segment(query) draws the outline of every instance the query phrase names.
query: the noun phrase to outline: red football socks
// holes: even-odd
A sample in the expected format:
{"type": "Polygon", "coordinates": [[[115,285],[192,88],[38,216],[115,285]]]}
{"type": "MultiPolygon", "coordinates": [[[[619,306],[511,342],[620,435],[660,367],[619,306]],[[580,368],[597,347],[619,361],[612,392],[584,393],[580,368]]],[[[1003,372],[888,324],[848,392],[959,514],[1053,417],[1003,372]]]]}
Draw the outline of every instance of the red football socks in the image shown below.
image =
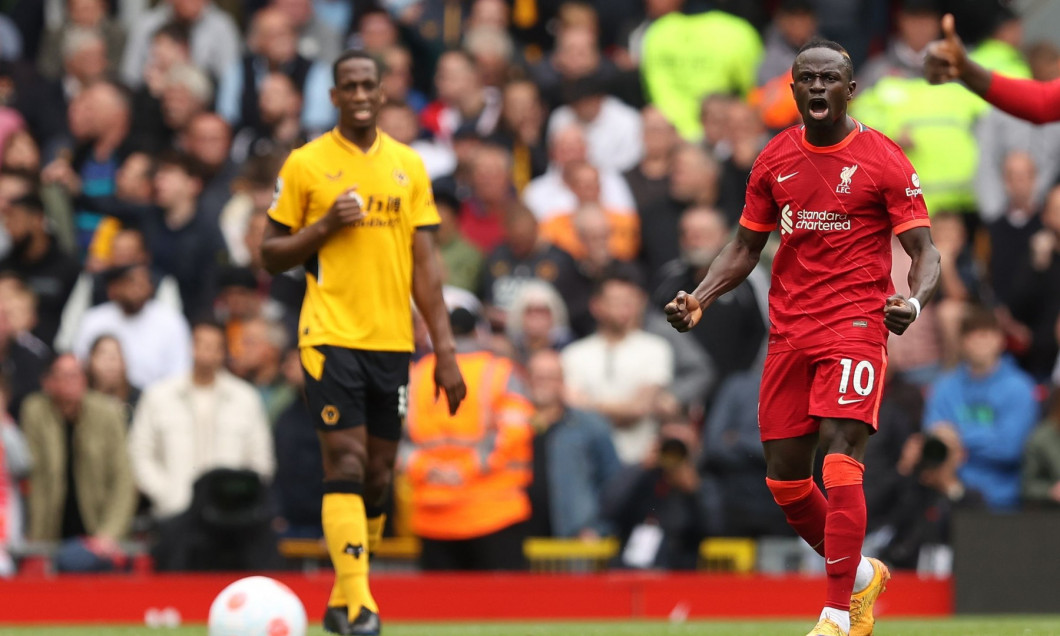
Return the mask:
{"type": "Polygon", "coordinates": [[[862,483],[865,466],[847,455],[830,454],[824,459],[823,478],[828,495],[826,521],[824,530],[827,583],[826,607],[849,611],[850,598],[855,579],[865,535],[867,519],[865,498],[862,483]]]}
{"type": "Polygon", "coordinates": [[[792,481],[780,481],[767,478],[766,482],[776,501],[783,511],[790,526],[812,547],[823,557],[825,554],[825,529],[829,503],[811,478],[792,481]]]}

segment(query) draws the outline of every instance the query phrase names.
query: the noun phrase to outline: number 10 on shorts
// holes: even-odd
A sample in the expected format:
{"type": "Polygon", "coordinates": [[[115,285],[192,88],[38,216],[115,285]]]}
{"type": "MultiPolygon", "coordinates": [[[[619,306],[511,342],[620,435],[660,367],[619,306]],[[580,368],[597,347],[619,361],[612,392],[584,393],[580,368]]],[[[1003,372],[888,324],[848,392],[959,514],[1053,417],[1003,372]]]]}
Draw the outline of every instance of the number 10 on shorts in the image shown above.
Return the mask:
{"type": "Polygon", "coordinates": [[[870,361],[862,360],[855,363],[851,358],[842,358],[839,362],[842,368],[839,390],[839,394],[847,394],[852,384],[855,393],[860,396],[866,396],[870,395],[875,384],[875,369],[870,361]]]}

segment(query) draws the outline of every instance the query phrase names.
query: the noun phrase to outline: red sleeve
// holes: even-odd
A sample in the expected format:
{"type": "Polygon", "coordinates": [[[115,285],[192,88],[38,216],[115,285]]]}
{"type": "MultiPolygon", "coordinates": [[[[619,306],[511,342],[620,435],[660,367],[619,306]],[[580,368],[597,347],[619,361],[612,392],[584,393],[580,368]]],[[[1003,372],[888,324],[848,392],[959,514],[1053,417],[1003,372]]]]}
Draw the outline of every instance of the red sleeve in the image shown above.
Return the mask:
{"type": "Polygon", "coordinates": [[[1044,82],[1035,80],[1014,78],[992,73],[990,85],[984,99],[1003,111],[1036,124],[1043,124],[1060,120],[1060,79],[1044,82]]]}
{"type": "Polygon", "coordinates": [[[771,232],[776,228],[778,212],[777,205],[770,188],[770,181],[773,176],[761,156],[754,163],[748,181],[743,211],[739,223],[745,227],[754,231],[763,232],[771,232]]]}
{"type": "Polygon", "coordinates": [[[913,228],[930,226],[927,209],[924,200],[919,179],[911,163],[895,143],[884,167],[884,178],[880,187],[895,235],[913,228]]]}

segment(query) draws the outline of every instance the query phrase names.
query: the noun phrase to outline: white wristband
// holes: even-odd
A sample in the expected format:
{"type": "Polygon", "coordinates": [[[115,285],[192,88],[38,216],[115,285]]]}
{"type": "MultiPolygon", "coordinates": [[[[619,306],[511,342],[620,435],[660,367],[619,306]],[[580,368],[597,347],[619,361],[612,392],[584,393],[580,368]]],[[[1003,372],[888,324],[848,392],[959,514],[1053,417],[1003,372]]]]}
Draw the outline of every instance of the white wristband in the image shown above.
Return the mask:
{"type": "Polygon", "coordinates": [[[910,297],[906,302],[915,308],[915,313],[913,317],[913,322],[918,318],[921,311],[921,307],[920,303],[916,297],[910,297]]]}

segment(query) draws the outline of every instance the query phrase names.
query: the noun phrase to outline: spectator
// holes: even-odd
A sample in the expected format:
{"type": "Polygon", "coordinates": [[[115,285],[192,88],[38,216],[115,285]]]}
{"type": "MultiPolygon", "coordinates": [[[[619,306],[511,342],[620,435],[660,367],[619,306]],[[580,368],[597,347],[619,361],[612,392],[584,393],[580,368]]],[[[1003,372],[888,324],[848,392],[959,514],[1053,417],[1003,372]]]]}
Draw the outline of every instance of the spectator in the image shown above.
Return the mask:
{"type": "Polygon", "coordinates": [[[1040,213],[1041,203],[1036,196],[1038,171],[1033,157],[1028,153],[1016,150],[1006,155],[1002,168],[1002,177],[1005,194],[1002,215],[987,225],[991,249],[989,265],[989,279],[994,296],[1005,307],[1010,303],[1013,290],[1011,284],[1017,277],[1025,253],[1033,236],[1042,228],[1040,213]]]}
{"type": "Polygon", "coordinates": [[[497,145],[488,144],[481,147],[474,157],[470,176],[471,196],[464,201],[459,219],[461,234],[478,249],[487,253],[500,245],[504,238],[505,217],[508,209],[513,204],[513,188],[510,180],[511,164],[511,157],[507,150],[497,145]]]}
{"type": "MultiPolygon", "coordinates": [[[[219,225],[225,241],[230,263],[237,266],[248,266],[255,257],[246,244],[247,233],[253,216],[266,213],[274,197],[277,174],[282,163],[280,154],[266,154],[248,157],[246,161],[235,161],[242,166],[240,174],[232,183],[232,194],[223,207],[219,220],[219,225]]],[[[238,137],[235,144],[239,143],[238,137]]]]}
{"type": "Polygon", "coordinates": [[[783,0],[777,9],[772,22],[764,34],[764,55],[757,70],[756,81],[757,86],[763,86],[779,78],[785,86],[791,82],[791,69],[799,49],[814,37],[817,31],[817,21],[812,0],[783,0]]]}
{"type": "Polygon", "coordinates": [[[44,35],[37,61],[37,67],[42,76],[55,80],[60,76],[63,59],[63,52],[69,42],[77,33],[91,30],[100,34],[105,44],[106,68],[113,70],[118,69],[125,43],[125,31],[121,24],[109,16],[106,0],[67,0],[67,13],[65,21],[58,28],[49,28],[44,35]]]}
{"type": "MultiPolygon", "coordinates": [[[[966,300],[950,301],[939,300],[925,305],[915,321],[900,338],[888,336],[888,368],[901,376],[903,380],[925,389],[935,381],[944,367],[952,367],[959,356],[959,325],[966,307],[966,300]],[[940,322],[947,323],[951,327],[949,344],[944,343],[940,322]]],[[[891,279],[897,293],[906,296],[909,292],[908,273],[912,263],[911,258],[905,253],[896,235],[890,238],[893,252],[892,258],[891,279]]],[[[955,225],[960,226],[960,219],[951,214],[947,221],[944,214],[943,234],[946,235],[946,224],[953,220],[955,225]]],[[[961,245],[958,250],[965,249],[961,245]]]]}
{"type": "Polygon", "coordinates": [[[954,366],[960,357],[961,324],[969,303],[982,302],[982,274],[980,266],[974,259],[966,227],[959,215],[941,211],[932,217],[932,236],[941,258],[940,282],[935,305],[935,320],[942,346],[942,365],[947,368],[954,366]]]}
{"type": "Polygon", "coordinates": [[[213,100],[213,87],[208,75],[193,65],[177,65],[170,68],[166,76],[165,83],[161,96],[161,110],[164,126],[169,132],[172,145],[178,145],[184,141],[183,137],[189,132],[189,127],[198,116],[208,112],[213,100]]]}
{"type": "Polygon", "coordinates": [[[453,50],[442,55],[438,62],[435,78],[437,99],[423,109],[420,115],[421,127],[441,143],[446,144],[451,142],[454,133],[462,124],[471,124],[478,135],[487,136],[494,132],[499,122],[501,107],[499,90],[484,87],[478,71],[469,55],[461,50],[453,50]]]}
{"type": "Polygon", "coordinates": [[[902,455],[913,459],[900,468],[908,475],[899,499],[886,523],[892,537],[879,555],[898,569],[921,569],[924,551],[951,544],[953,511],[965,509],[978,509],[984,506],[984,496],[964,477],[960,465],[965,459],[960,441],[953,428],[943,428],[928,436],[914,436],[909,439],[902,455]]]}
{"type": "MultiPolygon", "coordinates": [[[[84,89],[70,104],[69,115],[70,131],[76,144],[71,151],[63,154],[46,166],[41,175],[44,182],[60,184],[70,196],[111,196],[115,194],[118,169],[132,149],[129,135],[131,118],[130,105],[122,87],[108,82],[98,82],[84,89]]],[[[86,254],[92,239],[102,220],[102,215],[75,204],[74,228],[79,254],[86,254]]]]}
{"type": "Polygon", "coordinates": [[[562,26],[557,34],[555,49],[549,56],[530,69],[530,75],[540,89],[545,102],[553,109],[561,103],[561,87],[566,83],[572,83],[594,75],[598,76],[605,82],[611,81],[617,75],[614,65],[600,54],[598,35],[595,26],[570,24],[566,26],[562,26]]]}
{"type": "Polygon", "coordinates": [[[222,208],[231,195],[231,185],[238,174],[239,168],[237,162],[228,158],[232,142],[232,133],[228,124],[220,117],[211,113],[200,113],[190,120],[182,137],[181,142],[189,157],[197,163],[200,169],[203,182],[198,198],[198,212],[214,222],[219,218],[222,208]]]}
{"type": "MultiPolygon", "coordinates": [[[[734,373],[751,370],[764,353],[763,349],[768,331],[767,326],[766,296],[768,285],[762,272],[756,272],[723,297],[702,316],[707,326],[691,333],[712,361],[716,371],[718,385],[734,373]]],[[[656,273],[652,302],[655,307],[661,307],[681,289],[695,289],[730,238],[730,230],[725,219],[717,209],[703,207],[691,207],[681,216],[679,228],[680,239],[680,256],[666,265],[656,273]]]]}
{"type": "MultiPolygon", "coordinates": [[[[296,399],[289,402],[275,421],[274,432],[276,459],[276,471],[273,485],[279,517],[284,525],[282,533],[288,536],[318,538],[323,537],[321,517],[322,500],[324,493],[324,478],[320,444],[316,430],[316,414],[311,412],[302,399],[296,399]]],[[[301,393],[304,385],[304,375],[299,358],[299,351],[295,349],[285,353],[282,371],[285,381],[292,390],[301,393]]]]}
{"type": "Polygon", "coordinates": [[[342,50],[342,34],[315,13],[313,0],[272,0],[271,7],[282,13],[295,28],[298,36],[298,53],[306,59],[319,60],[329,66],[338,57],[342,50]]]}
{"type": "Polygon", "coordinates": [[[711,514],[711,488],[707,481],[700,478],[695,465],[698,449],[695,431],[689,424],[683,423],[669,423],[648,441],[643,464],[629,466],[613,480],[605,495],[604,515],[616,528],[623,545],[622,564],[628,567],[691,570],[697,567],[700,542],[707,536],[719,534],[722,521],[711,514]]]}
{"type": "Polygon", "coordinates": [[[645,35],[641,71],[651,102],[661,109],[686,141],[698,141],[702,134],[699,117],[701,99],[712,93],[746,94],[754,85],[756,67],[762,55],[762,44],[758,34],[745,20],[721,11],[713,11],[692,15],[675,11],[655,20],[645,35]]]}
{"type": "Polygon", "coordinates": [[[769,140],[762,119],[756,109],[743,102],[733,101],[729,106],[728,123],[724,143],[724,158],[721,162],[718,178],[717,206],[723,211],[730,224],[738,224],[744,206],[746,187],[752,167],[760,152],[769,140]]]}
{"type": "MultiPolygon", "coordinates": [[[[1008,174],[1010,157],[1017,153],[1029,155],[1032,168],[1037,169],[1032,176],[1030,196],[1022,205],[1031,205],[1025,212],[1030,212],[1043,202],[1049,190],[1060,175],[1060,155],[1056,150],[1060,145],[1060,123],[1037,125],[1015,117],[994,107],[978,121],[975,132],[979,150],[979,157],[975,180],[975,192],[980,214],[985,222],[993,222],[1004,216],[1013,203],[1009,187],[1012,176],[1008,174]]],[[[1034,79],[1046,82],[1060,78],[1060,51],[1053,44],[1041,43],[1028,52],[1034,79]]],[[[1019,167],[1027,169],[1025,163],[1019,167]]]]}
{"type": "Polygon", "coordinates": [[[602,215],[606,218],[608,227],[608,248],[610,256],[618,260],[631,261],[638,255],[640,247],[640,235],[639,218],[625,210],[608,209],[602,205],[599,171],[588,162],[573,162],[565,168],[564,181],[577,198],[577,207],[570,212],[552,216],[541,224],[541,232],[545,239],[571,254],[574,258],[579,260],[585,256],[587,248],[580,238],[578,229],[587,215],[602,215]]]}
{"type": "Polygon", "coordinates": [[[509,77],[512,65],[516,58],[512,39],[504,27],[485,24],[466,26],[463,38],[463,47],[472,59],[485,87],[497,89],[503,86],[509,77]]]}
{"type": "Polygon", "coordinates": [[[52,354],[48,346],[30,333],[16,331],[8,319],[9,312],[6,298],[0,297],[0,385],[7,386],[5,405],[10,416],[17,417],[24,397],[40,389],[40,379],[52,354]]]}
{"type": "Polygon", "coordinates": [[[922,67],[928,44],[938,36],[940,16],[936,0],[904,0],[897,18],[898,31],[883,56],[869,62],[857,78],[859,87],[850,114],[898,142],[915,168],[923,190],[922,195],[929,210],[972,213],[976,208],[973,184],[976,172],[977,145],[973,132],[975,122],[988,108],[986,103],[957,84],[934,86],[924,81],[922,67]]]}
{"type": "Polygon", "coordinates": [[[968,313],[961,327],[963,364],[953,371],[943,375],[932,388],[925,410],[924,429],[937,436],[950,435],[959,445],[954,452],[964,458],[957,475],[966,486],[981,492],[992,510],[1012,510],[1018,505],[1020,492],[1020,466],[1025,445],[1039,415],[1032,380],[1004,355],[1004,336],[993,314],[977,307],[968,313]]]}
{"type": "Polygon", "coordinates": [[[133,107],[132,137],[137,139],[139,145],[144,152],[156,153],[172,146],[174,131],[167,126],[163,113],[162,100],[168,83],[171,69],[191,65],[190,34],[187,24],[170,22],[158,28],[151,37],[149,53],[143,69],[143,83],[134,89],[132,101],[133,107]]]}
{"type": "MultiPolygon", "coordinates": [[[[381,106],[378,117],[378,129],[401,143],[412,146],[421,155],[421,159],[428,160],[424,157],[423,146],[415,146],[419,134],[418,119],[414,111],[406,103],[388,101],[381,106]]],[[[431,147],[437,147],[433,143],[431,147]]]]}
{"type": "MultiPolygon", "coordinates": [[[[303,99],[297,88],[287,76],[281,73],[271,73],[261,83],[258,109],[261,121],[257,127],[244,127],[237,135],[232,145],[231,157],[234,165],[241,165],[251,157],[262,156],[286,156],[289,152],[305,143],[309,136],[301,124],[300,115],[302,111],[303,99]]],[[[385,133],[384,120],[380,116],[380,127],[385,133]]],[[[394,108],[388,103],[387,108],[394,108]]]]}
{"type": "Polygon", "coordinates": [[[30,479],[28,538],[33,541],[63,541],[57,556],[57,569],[87,571],[112,569],[121,563],[124,557],[116,542],[128,533],[135,511],[137,499],[126,446],[126,416],[117,400],[88,389],[84,372],[73,355],[61,355],[52,362],[42,382],[43,391],[27,398],[22,406],[19,420],[27,438],[34,464],[30,479]]]}
{"type": "Polygon", "coordinates": [[[572,337],[565,303],[556,290],[548,283],[538,280],[531,280],[522,286],[513,301],[507,317],[505,328],[508,338],[516,353],[516,360],[523,366],[539,351],[558,351],[571,342],[572,337]]]}
{"type": "Polygon", "coordinates": [[[1060,504],[1060,391],[1052,395],[1052,404],[1044,420],[1032,434],[1026,447],[1022,470],[1022,500],[1030,506],[1054,508],[1060,504]]]}
{"type": "Polygon", "coordinates": [[[107,44],[101,33],[96,30],[78,28],[68,34],[61,49],[62,69],[58,79],[68,100],[72,100],[83,90],[94,83],[105,79],[108,74],[107,44]]]}
{"type": "Polygon", "coordinates": [[[381,85],[387,103],[406,103],[417,115],[428,105],[428,97],[414,86],[413,69],[413,56],[407,48],[399,45],[387,48],[382,55],[384,68],[381,85]]]}
{"type": "Polygon", "coordinates": [[[81,361],[87,361],[91,346],[100,336],[110,334],[117,338],[127,359],[129,380],[136,387],[146,387],[170,376],[186,372],[190,365],[191,344],[187,324],[181,314],[153,298],[154,291],[148,267],[144,264],[131,264],[108,270],[105,275],[107,293],[110,301],[86,311],[74,341],[73,351],[81,361]]]}
{"type": "Polygon", "coordinates": [[[128,42],[124,53],[121,70],[122,79],[126,85],[135,88],[140,87],[153,33],[171,20],[188,26],[190,50],[193,63],[215,77],[219,77],[238,59],[241,40],[238,29],[233,19],[216,6],[212,0],[168,0],[155,8],[138,17],[130,30],[128,42]]]}
{"type": "Polygon", "coordinates": [[[564,373],[570,390],[571,406],[599,412],[610,420],[616,451],[625,464],[635,464],[646,458],[657,435],[658,421],[655,416],[673,376],[673,354],[667,341],[639,329],[645,306],[645,295],[633,279],[613,273],[602,280],[591,301],[591,310],[597,324],[597,332],[572,344],[563,350],[564,373]]]}
{"type": "Polygon", "coordinates": [[[37,313],[37,298],[18,275],[9,272],[0,276],[0,310],[5,312],[10,327],[16,335],[31,335],[38,322],[37,313]]]}
{"type": "Polygon", "coordinates": [[[623,174],[635,201],[635,207],[640,220],[641,242],[641,259],[651,271],[655,271],[676,252],[676,230],[678,217],[669,213],[676,211],[668,205],[669,183],[673,151],[678,142],[676,131],[661,112],[653,106],[646,106],[641,112],[644,154],[638,164],[623,174]]]}
{"type": "Polygon", "coordinates": [[[286,381],[282,372],[284,356],[288,348],[289,337],[282,324],[262,318],[257,318],[248,321],[242,325],[239,331],[240,344],[237,355],[233,356],[230,366],[233,373],[251,384],[258,391],[270,423],[275,423],[291,402],[298,398],[286,381]]]}
{"type": "Polygon", "coordinates": [[[23,44],[22,37],[16,24],[6,14],[0,17],[0,59],[7,60],[17,60],[21,58],[23,54],[23,44]]]}
{"type": "Polygon", "coordinates": [[[1046,379],[1053,370],[1058,351],[1054,330],[1056,322],[1060,314],[1060,186],[1050,191],[1041,215],[1042,228],[1032,235],[1017,277],[1013,280],[1009,308],[1013,318],[1026,328],[1024,332],[1029,347],[1018,356],[1021,366],[1037,379],[1046,379]]]}
{"type": "Polygon", "coordinates": [[[459,216],[460,204],[457,198],[445,190],[436,190],[435,201],[441,220],[436,236],[440,255],[444,267],[446,284],[472,291],[477,289],[482,273],[484,259],[482,253],[464,238],[459,229],[459,216]]]}
{"type": "MultiPolygon", "coordinates": [[[[312,59],[328,60],[333,58],[307,58],[298,53],[296,27],[279,8],[265,8],[254,15],[247,41],[249,52],[224,73],[218,86],[217,111],[233,128],[262,128],[261,93],[267,76],[278,73],[288,77],[295,93],[306,96],[305,116],[302,121],[306,128],[327,129],[334,121],[328,91],[331,83],[330,70],[326,62],[313,62],[312,59]],[[313,116],[322,109],[317,104],[323,105],[324,118],[313,116]]],[[[299,115],[303,109],[299,103],[299,115]]]]}
{"type": "Polygon", "coordinates": [[[50,343],[54,340],[59,327],[63,307],[77,279],[79,268],[76,262],[59,247],[56,240],[48,233],[42,202],[38,196],[30,194],[13,201],[2,210],[3,224],[12,242],[11,252],[0,263],[0,271],[13,272],[22,278],[37,297],[38,316],[34,334],[45,343],[50,343]]]}
{"type": "Polygon", "coordinates": [[[250,469],[266,480],[271,478],[275,463],[271,433],[260,398],[252,386],[228,373],[223,367],[225,356],[224,331],[220,326],[208,323],[198,323],[193,330],[193,363],[190,371],[147,386],[138,405],[129,437],[129,449],[137,485],[151,502],[154,517],[164,519],[183,512],[192,501],[192,485],[202,475],[216,468],[250,469]]]}
{"type": "Polygon", "coordinates": [[[210,219],[197,205],[204,180],[200,166],[186,154],[171,153],[160,158],[154,180],[155,196],[153,205],[146,206],[130,204],[112,197],[96,198],[83,197],[78,201],[83,205],[119,219],[125,226],[138,229],[142,233],[156,269],[174,277],[179,285],[183,310],[189,318],[204,315],[213,303],[217,267],[226,260],[225,244],[215,217],[210,219]]]}
{"type": "Polygon", "coordinates": [[[620,172],[626,171],[638,163],[643,152],[642,141],[641,119],[636,111],[619,100],[606,94],[606,88],[600,78],[590,76],[563,86],[564,105],[553,111],[548,124],[548,133],[576,124],[582,126],[587,142],[589,159],[593,165],[605,170],[620,172]]]}
{"type": "Polygon", "coordinates": [[[535,410],[532,421],[535,433],[533,443],[533,480],[528,490],[532,512],[529,531],[530,536],[536,536],[592,539],[611,534],[612,529],[600,513],[605,489],[622,467],[611,442],[609,424],[597,414],[568,407],[565,401],[563,368],[560,356],[552,350],[542,349],[530,355],[527,368],[531,398],[535,410]]]}
{"type": "Polygon", "coordinates": [[[513,168],[512,177],[516,190],[521,193],[532,180],[544,174],[548,166],[548,155],[544,141],[544,125],[546,115],[538,87],[531,80],[513,80],[504,86],[502,96],[503,109],[498,134],[511,149],[513,157],[513,168]]]}
{"type": "Polygon", "coordinates": [[[23,499],[20,493],[20,487],[24,480],[30,476],[33,459],[24,435],[13,416],[8,411],[9,389],[5,381],[0,380],[0,492],[3,498],[3,504],[0,510],[0,578],[8,578],[15,574],[15,564],[8,554],[11,548],[20,547],[23,541],[25,512],[23,499]]]}
{"type": "Polygon", "coordinates": [[[132,416],[141,395],[141,390],[131,384],[128,378],[127,367],[119,339],[110,335],[104,335],[97,338],[90,348],[88,360],[85,365],[87,383],[89,389],[117,400],[124,408],[126,424],[131,424],[132,416]]]}
{"type": "MultiPolygon", "coordinates": [[[[571,125],[556,130],[549,135],[549,152],[550,162],[546,172],[529,183],[522,194],[522,199],[540,221],[544,221],[555,215],[573,210],[577,205],[577,198],[563,179],[565,172],[570,163],[587,161],[587,147],[584,133],[580,126],[571,125]]],[[[600,174],[601,200],[604,206],[610,209],[632,211],[635,205],[627,184],[617,172],[602,170],[600,174]]]]}
{"type": "Polygon", "coordinates": [[[533,214],[523,206],[516,204],[508,211],[505,220],[505,241],[487,256],[484,264],[479,296],[487,306],[489,322],[496,327],[504,328],[508,311],[522,286],[532,280],[539,279],[563,289],[572,278],[575,265],[570,255],[544,240],[540,235],[537,221],[533,214]]]}
{"type": "Polygon", "coordinates": [[[20,115],[35,138],[45,150],[45,156],[50,158],[56,151],[55,147],[64,144],[67,133],[66,114],[68,100],[61,85],[56,81],[45,80],[26,67],[10,63],[0,59],[0,83],[3,87],[3,103],[16,111],[20,115]]]}
{"type": "Polygon", "coordinates": [[[705,425],[702,452],[698,459],[702,478],[709,481],[718,491],[719,504],[713,512],[721,518],[722,533],[726,536],[791,536],[791,531],[782,512],[775,503],[763,477],[766,473],[766,463],[762,453],[758,424],[758,405],[761,377],[758,367],[734,373],[721,385],[705,425]]]}
{"type": "Polygon", "coordinates": [[[454,417],[450,416],[447,405],[434,399],[434,355],[428,355],[413,366],[409,386],[409,411],[401,460],[412,489],[412,529],[424,542],[420,562],[422,570],[516,570],[524,567],[522,541],[525,534],[524,521],[530,517],[530,503],[524,488],[531,478],[532,431],[530,425],[533,408],[511,362],[479,349],[474,334],[480,317],[467,308],[451,306],[450,316],[458,351],[457,355],[468,390],[468,399],[454,417]]]}

